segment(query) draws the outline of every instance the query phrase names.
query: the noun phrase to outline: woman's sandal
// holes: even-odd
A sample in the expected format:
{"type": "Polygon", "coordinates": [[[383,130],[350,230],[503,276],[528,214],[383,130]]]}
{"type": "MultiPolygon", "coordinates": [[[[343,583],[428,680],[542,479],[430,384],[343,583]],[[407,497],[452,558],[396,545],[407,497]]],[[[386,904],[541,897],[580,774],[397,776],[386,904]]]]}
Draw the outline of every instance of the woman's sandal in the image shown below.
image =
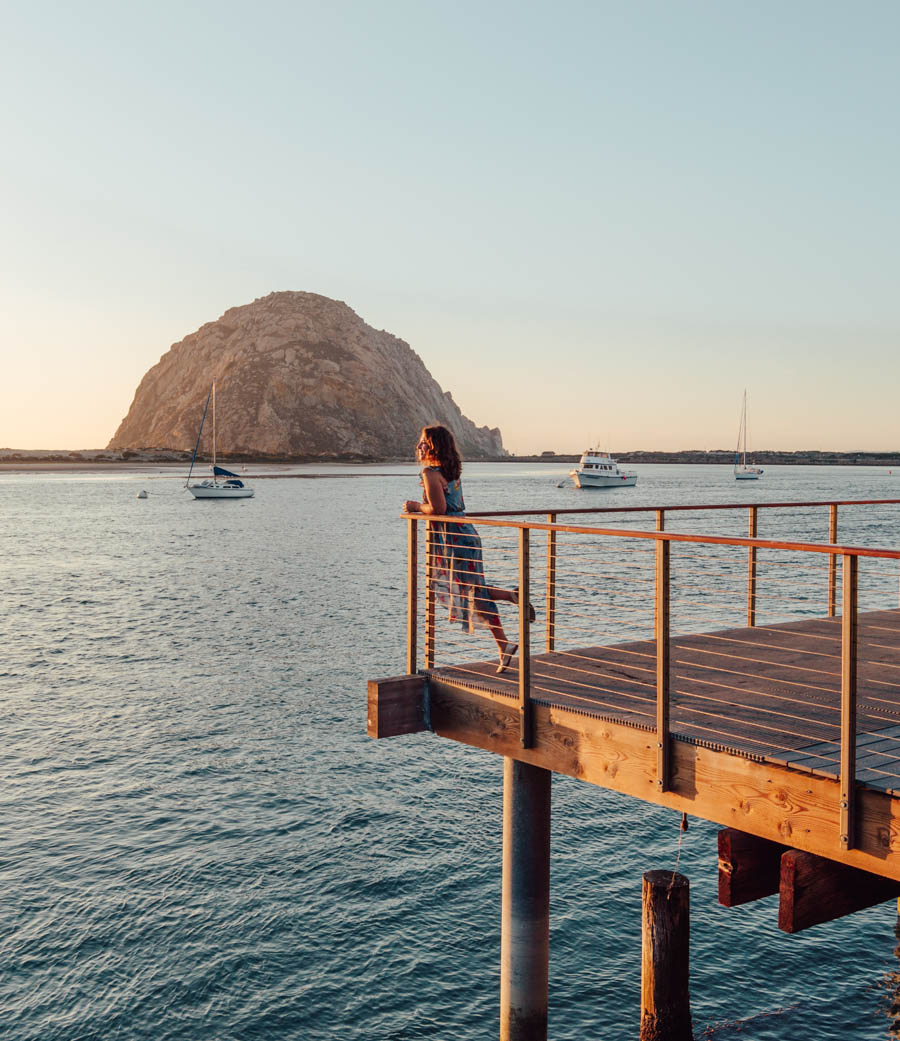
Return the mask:
{"type": "MultiPolygon", "coordinates": [[[[530,623],[534,623],[536,620],[536,614],[534,606],[529,602],[528,609],[528,619],[530,623]]],[[[518,586],[513,591],[513,597],[512,604],[519,605],[519,595],[518,586]]]]}
{"type": "Polygon", "coordinates": [[[514,644],[508,642],[505,649],[500,656],[500,662],[496,671],[499,674],[504,672],[510,664],[513,657],[518,652],[518,644],[514,644]]]}

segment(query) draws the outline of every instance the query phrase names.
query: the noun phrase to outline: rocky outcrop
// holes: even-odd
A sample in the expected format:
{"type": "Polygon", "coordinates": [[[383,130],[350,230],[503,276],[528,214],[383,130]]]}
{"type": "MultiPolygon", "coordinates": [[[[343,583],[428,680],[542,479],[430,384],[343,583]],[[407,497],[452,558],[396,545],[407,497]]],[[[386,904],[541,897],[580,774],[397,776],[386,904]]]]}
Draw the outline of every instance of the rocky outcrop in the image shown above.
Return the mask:
{"type": "Polygon", "coordinates": [[[205,325],[175,345],[142,378],[129,411],[107,447],[111,450],[193,449],[211,379],[216,378],[218,452],[221,456],[411,458],[421,426],[440,422],[452,430],[466,459],[505,455],[499,429],[479,428],[462,414],[449,393],[443,391],[408,344],[389,333],[371,328],[345,303],[306,292],[277,292],[226,312],[219,320],[205,325]]]}

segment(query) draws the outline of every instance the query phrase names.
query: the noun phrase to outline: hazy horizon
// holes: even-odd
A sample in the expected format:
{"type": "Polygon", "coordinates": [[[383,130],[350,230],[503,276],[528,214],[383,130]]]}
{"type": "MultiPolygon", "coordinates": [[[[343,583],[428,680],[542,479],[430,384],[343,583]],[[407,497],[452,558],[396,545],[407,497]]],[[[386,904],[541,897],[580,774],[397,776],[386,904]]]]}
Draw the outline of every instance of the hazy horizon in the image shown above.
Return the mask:
{"type": "Polygon", "coordinates": [[[351,0],[337,5],[208,3],[125,7],[89,0],[78,8],[40,3],[7,11],[0,74],[11,102],[0,116],[8,160],[2,171],[0,443],[61,452],[108,442],[128,410],[140,379],[170,346],[229,309],[285,288],[344,300],[365,321],[406,341],[474,423],[500,428],[512,453],[576,453],[595,442],[651,451],[736,443],[742,393],[748,388],[753,449],[879,452],[899,439],[895,422],[900,306],[895,284],[900,224],[894,174],[900,154],[893,101],[900,85],[895,53],[900,8],[888,2],[763,4],[747,9],[707,2],[614,4],[421,4],[398,0],[376,7],[351,0]]]}

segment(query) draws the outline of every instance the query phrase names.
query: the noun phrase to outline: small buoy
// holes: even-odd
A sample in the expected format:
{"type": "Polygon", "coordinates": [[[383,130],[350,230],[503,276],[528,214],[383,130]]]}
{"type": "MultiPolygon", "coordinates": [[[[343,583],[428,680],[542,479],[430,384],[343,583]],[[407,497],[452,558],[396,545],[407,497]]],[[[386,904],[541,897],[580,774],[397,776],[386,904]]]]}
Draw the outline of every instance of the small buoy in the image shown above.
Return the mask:
{"type": "Polygon", "coordinates": [[[142,490],[137,493],[136,498],[140,499],[144,499],[148,498],[148,494],[146,490],[142,490]]]}

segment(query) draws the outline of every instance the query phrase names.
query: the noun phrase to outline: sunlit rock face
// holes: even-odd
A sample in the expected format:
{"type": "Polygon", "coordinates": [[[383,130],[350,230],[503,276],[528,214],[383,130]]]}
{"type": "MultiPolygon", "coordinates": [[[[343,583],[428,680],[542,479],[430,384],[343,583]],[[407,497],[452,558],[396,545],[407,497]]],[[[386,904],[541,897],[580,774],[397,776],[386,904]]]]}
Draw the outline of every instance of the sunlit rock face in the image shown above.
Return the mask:
{"type": "Polygon", "coordinates": [[[369,458],[411,457],[421,426],[440,422],[452,430],[466,459],[505,455],[500,430],[475,426],[443,391],[408,344],[389,333],[371,328],[345,303],[307,292],[277,292],[229,311],[176,344],[142,378],[129,411],[107,447],[114,450],[193,449],[212,378],[216,379],[217,448],[222,455],[254,455],[290,458],[344,455],[369,458]]]}

